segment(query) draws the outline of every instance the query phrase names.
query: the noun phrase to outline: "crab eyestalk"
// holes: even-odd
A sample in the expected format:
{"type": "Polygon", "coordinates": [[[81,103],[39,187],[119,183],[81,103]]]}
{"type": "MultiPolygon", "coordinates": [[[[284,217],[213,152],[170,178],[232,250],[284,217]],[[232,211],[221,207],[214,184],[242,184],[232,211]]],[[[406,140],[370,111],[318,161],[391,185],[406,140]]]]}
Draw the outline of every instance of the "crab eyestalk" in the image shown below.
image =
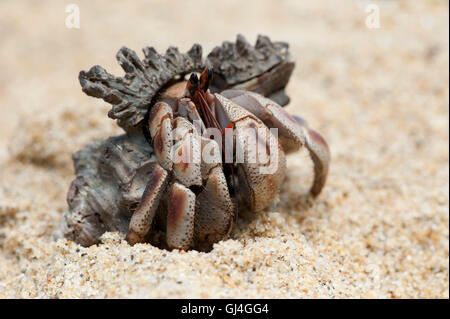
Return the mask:
{"type": "Polygon", "coordinates": [[[200,112],[199,111],[200,116],[207,128],[216,128],[222,131],[222,128],[220,124],[217,120],[215,115],[210,105],[210,98],[208,98],[209,93],[208,90],[209,85],[212,78],[212,69],[205,68],[201,74],[199,79],[195,73],[192,74],[187,82],[186,87],[187,92],[189,92],[189,98],[191,98],[195,105],[199,108],[200,112]]]}
{"type": "Polygon", "coordinates": [[[205,68],[200,77],[200,86],[202,90],[206,93],[212,80],[212,75],[213,73],[211,68],[205,68]]]}

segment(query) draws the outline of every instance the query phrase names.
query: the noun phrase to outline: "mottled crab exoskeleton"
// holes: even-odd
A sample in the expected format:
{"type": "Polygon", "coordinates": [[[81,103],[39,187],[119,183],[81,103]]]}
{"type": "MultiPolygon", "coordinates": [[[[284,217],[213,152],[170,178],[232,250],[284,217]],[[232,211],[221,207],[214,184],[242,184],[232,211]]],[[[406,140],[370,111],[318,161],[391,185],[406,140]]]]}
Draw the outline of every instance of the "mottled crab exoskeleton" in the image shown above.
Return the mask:
{"type": "Polygon", "coordinates": [[[152,48],[144,48],[145,59],[141,61],[134,52],[126,48],[120,50],[117,57],[126,74],[123,78],[116,78],[98,66],[80,74],[80,82],[85,93],[102,98],[113,105],[109,114],[126,131],[126,135],[82,150],[74,156],[77,178],[72,184],[68,199],[70,209],[61,228],[64,235],[85,245],[94,244],[105,230],[119,230],[127,233],[126,239],[131,244],[149,241],[168,248],[209,250],[213,244],[225,238],[230,232],[238,210],[244,206],[255,212],[266,209],[277,196],[286,173],[286,153],[294,152],[304,146],[308,149],[314,164],[314,180],[310,193],[316,197],[325,185],[330,159],[329,149],[324,139],[300,118],[290,115],[281,107],[290,101],[283,91],[295,66],[286,43],[278,42],[272,43],[267,37],[259,36],[254,48],[240,35],[235,43],[226,42],[220,47],[216,47],[203,61],[200,46],[195,44],[187,54],[181,54],[174,48],[169,48],[165,55],[160,55],[152,48]]]}

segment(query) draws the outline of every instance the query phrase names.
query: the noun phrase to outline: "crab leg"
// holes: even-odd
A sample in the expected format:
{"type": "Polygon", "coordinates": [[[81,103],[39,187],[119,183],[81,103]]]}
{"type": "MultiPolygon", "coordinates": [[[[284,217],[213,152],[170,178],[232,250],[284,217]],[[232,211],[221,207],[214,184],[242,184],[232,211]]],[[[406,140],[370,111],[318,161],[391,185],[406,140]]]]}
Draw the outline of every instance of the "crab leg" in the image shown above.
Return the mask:
{"type": "Polygon", "coordinates": [[[195,222],[195,238],[196,246],[207,248],[224,238],[231,230],[232,225],[234,208],[230,196],[226,179],[222,169],[220,150],[219,145],[213,140],[206,138],[202,138],[202,177],[205,182],[202,190],[197,196],[195,222]]]}
{"type": "Polygon", "coordinates": [[[156,164],[147,184],[140,202],[134,212],[129,225],[129,232],[126,238],[129,244],[134,245],[135,243],[142,242],[149,231],[155,215],[156,210],[162,195],[163,191],[167,184],[168,180],[168,174],[166,170],[172,170],[172,158],[171,154],[172,146],[172,111],[168,104],[160,102],[154,105],[149,114],[149,126],[150,134],[153,140],[155,154],[161,166],[156,164]]]}
{"type": "Polygon", "coordinates": [[[310,154],[312,160],[314,164],[314,181],[310,191],[314,197],[319,195],[321,191],[325,184],[327,178],[329,167],[330,158],[331,158],[328,146],[326,142],[322,136],[318,133],[312,129],[306,128],[306,146],[310,154]]]}
{"type": "Polygon", "coordinates": [[[200,138],[197,131],[191,123],[182,117],[177,117],[174,121],[174,130],[173,134],[175,143],[174,150],[174,161],[173,168],[174,178],[177,180],[171,188],[167,219],[167,242],[170,248],[182,249],[185,250],[189,249],[192,243],[194,234],[194,227],[195,205],[196,198],[194,192],[187,187],[197,187],[202,185],[201,166],[201,147],[200,138]]]}
{"type": "Polygon", "coordinates": [[[174,183],[171,189],[167,218],[167,243],[170,248],[180,249],[185,250],[189,249],[193,242],[194,230],[195,200],[195,194],[188,188],[178,183],[174,183]]]}
{"type": "Polygon", "coordinates": [[[139,204],[132,216],[129,227],[129,232],[126,237],[127,242],[131,245],[143,241],[145,236],[149,231],[157,208],[165,187],[166,187],[168,180],[168,173],[160,165],[156,164],[154,169],[150,177],[139,204]]]}
{"type": "Polygon", "coordinates": [[[221,93],[224,96],[246,109],[264,122],[269,127],[273,127],[278,128],[279,140],[287,154],[296,151],[304,145],[308,149],[314,164],[314,169],[315,175],[313,184],[310,191],[313,196],[317,196],[321,191],[326,181],[328,173],[331,157],[328,145],[321,135],[308,127],[307,122],[300,118],[292,116],[280,106],[271,100],[252,92],[237,90],[228,90],[221,93]]]}

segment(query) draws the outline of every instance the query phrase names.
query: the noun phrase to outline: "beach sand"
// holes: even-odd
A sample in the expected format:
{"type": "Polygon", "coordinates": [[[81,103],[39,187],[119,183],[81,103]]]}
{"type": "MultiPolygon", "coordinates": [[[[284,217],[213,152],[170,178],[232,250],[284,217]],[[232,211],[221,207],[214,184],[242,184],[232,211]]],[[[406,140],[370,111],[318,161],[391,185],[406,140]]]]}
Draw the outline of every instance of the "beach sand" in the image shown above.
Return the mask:
{"type": "Polygon", "coordinates": [[[0,298],[167,298],[219,298],[223,297],[244,298],[449,298],[449,82],[448,1],[374,1],[379,8],[380,28],[367,28],[365,19],[376,11],[366,12],[368,1],[228,1],[224,3],[173,1],[134,2],[86,1],[77,0],[80,10],[80,29],[65,28],[65,4],[54,1],[4,1],[0,2],[0,182],[0,298]],[[273,40],[287,41],[297,64],[287,90],[292,100],[286,110],[304,118],[328,140],[333,157],[328,183],[316,201],[306,196],[311,177],[311,164],[306,151],[288,156],[288,177],[282,188],[278,205],[258,214],[244,214],[235,226],[230,238],[215,245],[210,253],[167,251],[143,243],[130,247],[119,233],[104,233],[101,244],[86,248],[64,239],[53,241],[52,236],[67,208],[66,195],[74,175],[71,154],[92,140],[122,133],[106,115],[109,108],[105,102],[83,95],[78,80],[78,72],[99,63],[113,74],[123,74],[114,56],[122,44],[140,53],[143,46],[151,45],[162,51],[172,44],[184,52],[195,42],[202,44],[206,53],[224,40],[233,41],[239,32],[253,43],[258,33],[268,35],[273,40]]]}

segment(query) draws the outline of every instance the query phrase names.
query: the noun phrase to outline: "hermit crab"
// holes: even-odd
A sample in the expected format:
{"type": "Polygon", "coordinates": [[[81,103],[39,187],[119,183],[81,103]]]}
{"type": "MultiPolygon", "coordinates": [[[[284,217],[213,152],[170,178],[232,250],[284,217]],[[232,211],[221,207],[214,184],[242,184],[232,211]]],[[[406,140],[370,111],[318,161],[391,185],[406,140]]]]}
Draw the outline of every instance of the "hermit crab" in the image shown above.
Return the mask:
{"type": "Polygon", "coordinates": [[[90,143],[73,155],[77,176],[70,186],[68,197],[69,210],[56,234],[86,245],[96,244],[104,231],[120,231],[125,233],[128,243],[148,242],[171,249],[192,249],[207,250],[229,234],[240,209],[257,212],[267,208],[277,196],[286,173],[286,154],[306,146],[314,164],[314,181],[310,191],[316,197],[325,185],[330,159],[330,153],[326,141],[302,119],[287,113],[282,106],[290,102],[284,91],[295,64],[286,43],[270,41],[269,37],[259,36],[253,47],[240,34],[235,43],[227,42],[216,48],[203,60],[200,45],[195,45],[184,55],[171,46],[164,55],[158,54],[154,48],[144,48],[145,59],[141,61],[135,52],[124,47],[118,51],[117,58],[126,74],[120,78],[112,76],[99,66],[80,72],[79,79],[84,92],[112,104],[109,114],[125,131],[124,135],[90,143]]]}

